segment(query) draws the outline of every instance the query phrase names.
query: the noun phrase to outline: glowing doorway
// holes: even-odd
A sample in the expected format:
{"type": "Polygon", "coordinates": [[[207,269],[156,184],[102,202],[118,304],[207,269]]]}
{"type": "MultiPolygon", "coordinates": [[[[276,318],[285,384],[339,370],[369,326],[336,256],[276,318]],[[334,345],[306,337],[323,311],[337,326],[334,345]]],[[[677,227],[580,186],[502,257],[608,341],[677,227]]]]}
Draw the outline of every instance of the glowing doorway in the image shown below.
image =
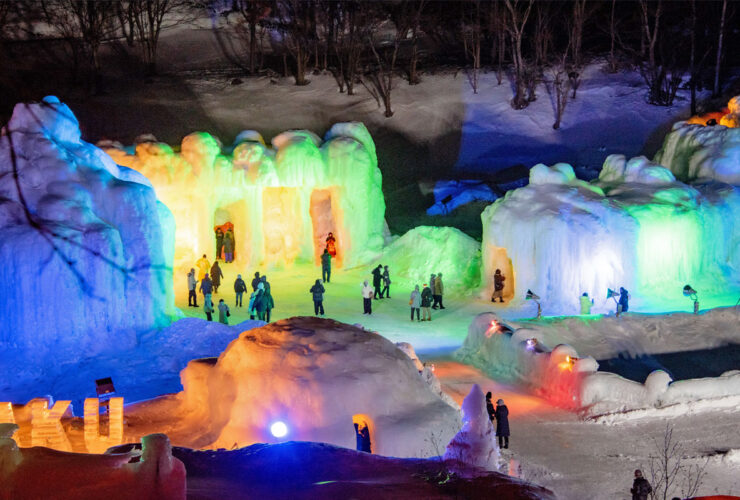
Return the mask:
{"type": "Polygon", "coordinates": [[[335,264],[338,266],[342,258],[342,253],[340,245],[341,235],[338,234],[336,221],[334,215],[334,208],[332,191],[328,189],[314,190],[311,195],[310,206],[310,212],[313,228],[313,242],[315,259],[317,263],[320,263],[320,257],[327,245],[327,237],[331,232],[335,239],[336,254],[333,259],[335,264]]]}
{"type": "Polygon", "coordinates": [[[516,289],[515,286],[515,275],[511,259],[508,256],[506,249],[502,247],[493,247],[491,254],[491,268],[493,272],[488,278],[490,281],[489,292],[490,292],[489,296],[492,296],[494,289],[494,280],[493,275],[496,269],[500,269],[505,279],[504,283],[503,296],[506,301],[510,300],[514,297],[516,289]]]}

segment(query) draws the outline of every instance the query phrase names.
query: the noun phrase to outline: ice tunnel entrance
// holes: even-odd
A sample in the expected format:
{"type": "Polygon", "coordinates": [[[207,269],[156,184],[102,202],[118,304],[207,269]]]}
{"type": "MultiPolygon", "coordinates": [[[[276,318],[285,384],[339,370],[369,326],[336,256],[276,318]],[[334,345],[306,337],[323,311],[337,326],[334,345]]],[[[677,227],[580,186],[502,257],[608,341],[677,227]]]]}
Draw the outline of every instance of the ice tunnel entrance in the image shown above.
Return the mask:
{"type": "Polygon", "coordinates": [[[353,424],[356,440],[356,447],[357,451],[363,451],[368,453],[372,453],[372,445],[375,437],[372,433],[372,420],[367,415],[361,414],[353,415],[353,424]]]}
{"type": "Polygon", "coordinates": [[[230,230],[233,238],[233,260],[248,258],[248,232],[251,227],[247,220],[248,208],[244,199],[231,204],[219,207],[215,210],[213,218],[213,232],[212,237],[214,252],[221,261],[225,260],[225,251],[222,239],[220,246],[217,237],[217,232],[219,229],[224,236],[230,230]]]}
{"type": "Polygon", "coordinates": [[[299,255],[301,250],[301,239],[304,232],[303,220],[305,216],[301,216],[301,205],[298,189],[281,187],[267,187],[263,193],[263,218],[262,222],[265,259],[267,264],[285,265],[293,263],[299,255]]]}
{"type": "Polygon", "coordinates": [[[329,248],[329,253],[334,253],[333,258],[333,264],[340,265],[342,254],[339,243],[340,237],[338,233],[333,210],[333,192],[329,189],[317,190],[312,191],[310,203],[310,212],[313,228],[314,251],[316,263],[320,263],[320,257],[325,248],[329,248]],[[335,240],[333,244],[334,248],[333,250],[326,240],[331,232],[335,240]]]}
{"type": "Polygon", "coordinates": [[[505,248],[501,247],[493,247],[491,254],[491,275],[487,278],[490,280],[489,293],[489,297],[493,295],[494,289],[494,282],[493,275],[496,269],[500,269],[505,279],[504,283],[503,296],[507,302],[513,298],[516,292],[515,283],[515,275],[512,263],[505,248]]]}

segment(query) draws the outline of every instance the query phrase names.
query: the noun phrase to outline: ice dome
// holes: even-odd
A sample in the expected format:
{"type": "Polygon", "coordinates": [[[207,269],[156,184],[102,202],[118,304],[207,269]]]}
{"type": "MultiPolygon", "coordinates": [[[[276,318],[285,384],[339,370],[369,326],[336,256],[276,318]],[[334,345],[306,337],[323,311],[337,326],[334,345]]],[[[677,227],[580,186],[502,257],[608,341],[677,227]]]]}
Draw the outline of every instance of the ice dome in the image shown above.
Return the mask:
{"type": "Polygon", "coordinates": [[[71,111],[55,97],[48,97],[38,103],[17,105],[0,138],[0,255],[4,265],[0,267],[0,301],[4,304],[0,338],[0,349],[16,353],[16,360],[35,360],[24,368],[54,360],[55,365],[97,354],[113,346],[132,345],[136,340],[136,333],[165,325],[174,307],[172,292],[172,248],[168,243],[174,229],[171,213],[157,200],[153,189],[140,174],[118,165],[98,148],[81,140],[78,123],[71,111]]]}
{"type": "Polygon", "coordinates": [[[287,427],[287,435],[281,439],[324,442],[355,449],[356,439],[353,423],[364,423],[369,427],[373,453],[401,457],[425,457],[439,454],[439,449],[452,438],[460,427],[460,413],[440,398],[423,378],[409,356],[384,337],[357,327],[330,320],[298,316],[244,332],[215,360],[194,360],[180,373],[184,390],[179,396],[183,417],[189,424],[194,446],[216,448],[248,445],[257,442],[278,442],[270,432],[272,423],[283,422],[287,427]]]}

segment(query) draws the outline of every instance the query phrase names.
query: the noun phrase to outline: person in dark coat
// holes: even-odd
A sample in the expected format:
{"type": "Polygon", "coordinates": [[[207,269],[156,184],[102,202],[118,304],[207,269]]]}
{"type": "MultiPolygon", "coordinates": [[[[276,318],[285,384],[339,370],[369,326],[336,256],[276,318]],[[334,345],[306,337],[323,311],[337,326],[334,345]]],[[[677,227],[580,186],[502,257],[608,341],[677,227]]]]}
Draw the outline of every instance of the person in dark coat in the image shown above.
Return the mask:
{"type": "Polygon", "coordinates": [[[331,261],[332,257],[328,250],[325,247],[324,252],[321,256],[322,272],[322,279],[324,283],[330,283],[331,267],[331,261]]]}
{"type": "Polygon", "coordinates": [[[382,298],[381,290],[382,274],[382,265],[378,265],[372,272],[373,277],[374,299],[382,298]]]}
{"type": "Polygon", "coordinates": [[[442,273],[438,273],[435,278],[433,287],[431,287],[433,295],[433,300],[432,309],[446,309],[443,305],[443,298],[444,288],[442,278],[442,273]]]}
{"type": "Polygon", "coordinates": [[[223,274],[221,269],[219,265],[218,266],[218,261],[214,261],[214,262],[211,268],[211,274],[210,272],[211,279],[213,286],[214,293],[218,293],[218,289],[221,283],[221,278],[223,278],[223,274]]]}
{"type": "Polygon", "coordinates": [[[233,233],[229,230],[225,235],[223,241],[224,259],[227,264],[233,262],[234,244],[233,233]]]}
{"type": "Polygon", "coordinates": [[[491,400],[492,398],[492,394],[489,390],[489,392],[487,392],[485,396],[487,414],[488,412],[489,421],[493,422],[495,418],[495,409],[493,404],[491,400]]]}
{"type": "Polygon", "coordinates": [[[652,490],[650,483],[643,477],[641,470],[637,469],[634,473],[635,478],[633,482],[633,485],[630,491],[632,495],[632,500],[647,500],[652,490]]]}
{"type": "Polygon", "coordinates": [[[430,287],[425,283],[421,295],[421,301],[422,317],[421,321],[431,321],[431,311],[430,307],[432,302],[432,291],[430,287]]]}
{"type": "Polygon", "coordinates": [[[362,424],[355,423],[353,424],[355,429],[356,435],[356,450],[368,453],[372,453],[371,448],[371,444],[370,437],[369,428],[365,422],[362,422],[362,424]]]}
{"type": "Polygon", "coordinates": [[[324,316],[323,299],[323,295],[325,292],[325,288],[324,288],[320,279],[317,279],[314,285],[311,287],[310,292],[313,298],[315,315],[319,315],[324,316]]]}
{"type": "Polygon", "coordinates": [[[191,269],[187,276],[189,296],[188,299],[189,303],[189,307],[198,307],[197,301],[196,288],[198,281],[195,275],[195,269],[191,267],[191,269]]]}
{"type": "Polygon", "coordinates": [[[271,310],[274,309],[275,303],[274,305],[274,300],[271,294],[271,291],[268,287],[265,291],[265,296],[264,298],[266,306],[265,313],[265,317],[264,321],[268,323],[270,322],[271,314],[271,310]]]}
{"type": "Polygon", "coordinates": [[[217,228],[215,232],[216,242],[216,260],[223,258],[222,253],[224,237],[224,234],[220,228],[217,228]]]}
{"type": "Polygon", "coordinates": [[[254,301],[254,310],[256,311],[258,320],[265,321],[265,317],[267,306],[266,294],[265,289],[264,283],[259,283],[257,290],[257,294],[254,301]]]}
{"type": "Polygon", "coordinates": [[[199,289],[202,293],[204,296],[212,294],[213,288],[212,282],[210,278],[208,273],[206,273],[203,279],[199,288],[199,289]]]}
{"type": "Polygon", "coordinates": [[[257,289],[257,287],[261,280],[259,272],[255,272],[254,278],[253,279],[251,283],[252,288],[254,293],[257,289]]]}
{"type": "Polygon", "coordinates": [[[234,289],[236,296],[236,302],[235,306],[242,307],[242,301],[243,293],[247,291],[246,285],[242,278],[240,273],[234,283],[234,289]]]}
{"type": "Polygon", "coordinates": [[[496,427],[496,434],[498,437],[499,448],[508,449],[510,432],[508,418],[508,409],[501,398],[497,402],[497,406],[495,412],[495,417],[497,422],[496,427]]]}
{"type": "Polygon", "coordinates": [[[503,297],[503,293],[505,277],[502,274],[500,269],[496,269],[494,276],[494,290],[491,301],[495,302],[497,297],[502,304],[504,302],[503,297]]]}
{"type": "Polygon", "coordinates": [[[382,277],[382,281],[383,287],[381,291],[380,297],[382,298],[387,297],[385,298],[390,298],[389,291],[389,287],[391,283],[388,267],[386,264],[383,269],[382,277]]]}
{"type": "Polygon", "coordinates": [[[620,297],[618,303],[618,314],[620,314],[628,311],[629,309],[628,300],[629,302],[629,292],[625,288],[621,287],[620,290],[620,297]]]}

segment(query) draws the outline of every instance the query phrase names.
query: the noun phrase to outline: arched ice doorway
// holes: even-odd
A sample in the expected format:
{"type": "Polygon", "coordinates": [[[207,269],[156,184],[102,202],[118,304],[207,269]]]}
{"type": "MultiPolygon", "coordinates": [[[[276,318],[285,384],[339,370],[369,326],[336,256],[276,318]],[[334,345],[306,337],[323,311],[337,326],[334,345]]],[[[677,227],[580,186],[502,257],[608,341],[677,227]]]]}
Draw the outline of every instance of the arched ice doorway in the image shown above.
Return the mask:
{"type": "Polygon", "coordinates": [[[344,235],[338,234],[335,214],[335,210],[337,209],[335,196],[331,189],[318,189],[311,192],[310,211],[313,229],[313,243],[315,259],[316,263],[320,263],[320,257],[327,245],[327,237],[331,232],[335,239],[336,254],[333,258],[333,263],[337,265],[341,263],[342,257],[342,249],[340,241],[345,240],[344,235]]]}
{"type": "Polygon", "coordinates": [[[515,275],[512,262],[507,253],[506,248],[500,247],[493,247],[491,252],[490,263],[491,275],[488,277],[489,281],[489,297],[492,296],[494,289],[494,282],[493,275],[498,268],[505,277],[503,296],[507,302],[514,297],[516,290],[515,275]]]}

